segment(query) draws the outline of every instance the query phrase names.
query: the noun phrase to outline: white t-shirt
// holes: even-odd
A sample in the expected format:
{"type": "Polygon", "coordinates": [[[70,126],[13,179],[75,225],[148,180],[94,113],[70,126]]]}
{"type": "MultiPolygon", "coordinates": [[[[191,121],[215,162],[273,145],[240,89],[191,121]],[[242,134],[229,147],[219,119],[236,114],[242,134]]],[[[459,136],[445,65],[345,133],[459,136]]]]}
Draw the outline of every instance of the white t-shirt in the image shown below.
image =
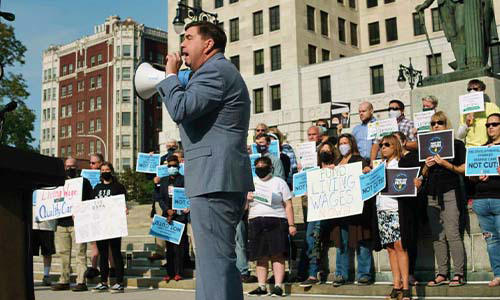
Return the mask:
{"type": "Polygon", "coordinates": [[[254,184],[266,186],[272,190],[272,197],[271,206],[267,205],[254,201],[249,201],[249,219],[257,217],[269,217],[286,218],[286,214],[284,206],[284,202],[291,199],[292,195],[290,190],[286,182],[282,179],[278,177],[273,177],[267,181],[263,181],[258,177],[254,177],[254,184]]]}
{"type": "MultiPolygon", "coordinates": [[[[378,193],[376,201],[377,211],[389,211],[398,210],[398,201],[394,198],[389,197],[387,196],[383,196],[378,193]]],[[[395,159],[392,159],[386,166],[387,169],[393,169],[398,168],[398,163],[399,161],[395,159]]]]}

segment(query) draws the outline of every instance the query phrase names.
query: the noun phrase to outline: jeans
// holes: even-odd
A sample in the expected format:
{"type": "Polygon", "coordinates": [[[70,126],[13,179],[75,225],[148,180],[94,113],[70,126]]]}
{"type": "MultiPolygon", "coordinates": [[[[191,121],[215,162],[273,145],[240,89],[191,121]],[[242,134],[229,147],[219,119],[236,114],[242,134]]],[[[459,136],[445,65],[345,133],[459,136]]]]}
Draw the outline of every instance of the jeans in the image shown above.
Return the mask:
{"type": "Polygon", "coordinates": [[[500,199],[488,198],[484,199],[475,199],[473,203],[473,211],[477,214],[479,223],[484,237],[487,244],[487,249],[490,261],[491,267],[495,277],[500,277],[500,199]]]}
{"type": "MultiPolygon", "coordinates": [[[[350,249],[348,246],[348,225],[341,225],[341,238],[342,246],[336,249],[336,276],[342,276],[344,280],[348,280],[349,276],[350,253],[350,249]]],[[[372,253],[368,242],[364,241],[360,241],[356,250],[358,267],[357,265],[357,279],[366,278],[371,279],[372,257],[372,253]]]]}
{"type": "Polygon", "coordinates": [[[236,252],[236,265],[241,275],[249,275],[247,255],[246,250],[247,252],[247,224],[245,220],[240,220],[236,228],[236,239],[235,237],[236,246],[235,250],[236,252]]]}
{"type": "Polygon", "coordinates": [[[316,277],[319,270],[317,252],[315,248],[316,241],[319,237],[320,225],[320,221],[313,221],[307,223],[306,236],[301,253],[301,256],[298,268],[299,270],[299,275],[306,275],[312,277],[316,277]]]}

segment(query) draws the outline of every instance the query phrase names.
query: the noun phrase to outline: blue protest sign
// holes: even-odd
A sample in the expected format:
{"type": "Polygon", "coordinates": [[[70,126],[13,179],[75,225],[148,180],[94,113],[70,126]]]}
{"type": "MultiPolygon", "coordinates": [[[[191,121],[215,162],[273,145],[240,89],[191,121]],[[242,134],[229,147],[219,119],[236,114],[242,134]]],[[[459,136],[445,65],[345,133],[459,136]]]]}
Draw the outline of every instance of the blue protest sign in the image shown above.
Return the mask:
{"type": "Polygon", "coordinates": [[[159,154],[138,153],[136,168],[136,172],[157,174],[156,173],[156,167],[160,165],[160,161],[161,157],[160,154],[159,154]]]}
{"type": "Polygon", "coordinates": [[[252,172],[252,176],[254,177],[256,176],[255,169],[255,160],[261,157],[261,154],[259,153],[255,154],[251,154],[249,155],[251,167],[252,172]]]}
{"type": "MultiPolygon", "coordinates": [[[[270,154],[278,158],[280,157],[279,141],[277,140],[271,140],[271,143],[268,150],[270,154]]],[[[257,154],[258,153],[256,144],[254,142],[251,146],[252,148],[252,152],[253,154],[257,154]]]]}
{"type": "Polygon", "coordinates": [[[81,176],[84,178],[88,179],[91,184],[93,188],[99,183],[100,183],[100,170],[83,169],[81,172],[81,176]]]}
{"type": "Polygon", "coordinates": [[[33,191],[32,196],[32,205],[35,206],[36,206],[36,191],[37,190],[33,191]]]}
{"type": "Polygon", "coordinates": [[[179,245],[184,230],[185,224],[175,221],[170,224],[168,223],[167,219],[158,215],[154,215],[153,221],[151,225],[149,234],[175,244],[179,245]]]}
{"type": "Polygon", "coordinates": [[[299,173],[295,173],[293,176],[293,190],[294,196],[301,196],[306,194],[307,190],[307,172],[301,172],[299,173]]]}
{"type": "Polygon", "coordinates": [[[366,174],[362,174],[360,177],[361,190],[362,196],[362,200],[365,201],[375,196],[379,192],[385,188],[386,184],[386,180],[385,163],[382,163],[370,172],[366,174]]]}
{"type": "Polygon", "coordinates": [[[179,175],[180,173],[183,177],[185,175],[184,172],[185,168],[184,167],[184,163],[180,163],[179,168],[179,175]]]}
{"type": "Polygon", "coordinates": [[[161,178],[166,177],[169,175],[168,172],[168,165],[159,165],[161,166],[157,166],[156,172],[157,176],[161,178]]]}
{"type": "Polygon", "coordinates": [[[173,190],[172,203],[172,208],[175,210],[183,210],[187,208],[190,208],[190,201],[188,197],[187,197],[185,193],[185,189],[183,188],[174,187],[173,190]]]}
{"type": "Polygon", "coordinates": [[[466,166],[465,175],[468,176],[481,176],[479,175],[497,176],[499,175],[497,171],[498,163],[497,157],[500,155],[500,146],[479,146],[477,147],[468,147],[466,154],[466,166]]]}

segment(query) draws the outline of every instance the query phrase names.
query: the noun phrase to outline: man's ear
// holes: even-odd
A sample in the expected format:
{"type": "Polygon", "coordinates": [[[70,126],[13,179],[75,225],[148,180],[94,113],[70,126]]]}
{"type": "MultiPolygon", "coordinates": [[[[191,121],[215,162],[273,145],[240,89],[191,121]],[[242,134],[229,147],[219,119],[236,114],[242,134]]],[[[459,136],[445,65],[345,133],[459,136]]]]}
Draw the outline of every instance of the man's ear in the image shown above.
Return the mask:
{"type": "Polygon", "coordinates": [[[214,49],[214,46],[215,44],[213,39],[207,39],[205,42],[205,48],[203,52],[205,55],[209,55],[214,49]]]}

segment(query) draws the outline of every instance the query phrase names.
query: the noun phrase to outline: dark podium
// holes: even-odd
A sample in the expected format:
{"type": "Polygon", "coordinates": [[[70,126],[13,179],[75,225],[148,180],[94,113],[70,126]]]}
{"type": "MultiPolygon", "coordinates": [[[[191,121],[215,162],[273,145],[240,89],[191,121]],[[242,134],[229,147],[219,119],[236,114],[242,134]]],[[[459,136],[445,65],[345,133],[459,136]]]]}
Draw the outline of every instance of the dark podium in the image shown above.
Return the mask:
{"type": "Polygon", "coordinates": [[[32,193],[34,189],[45,187],[64,185],[65,176],[63,162],[59,159],[0,145],[0,292],[0,300],[15,300],[34,299],[33,280],[33,263],[30,237],[32,226],[32,193]]]}

